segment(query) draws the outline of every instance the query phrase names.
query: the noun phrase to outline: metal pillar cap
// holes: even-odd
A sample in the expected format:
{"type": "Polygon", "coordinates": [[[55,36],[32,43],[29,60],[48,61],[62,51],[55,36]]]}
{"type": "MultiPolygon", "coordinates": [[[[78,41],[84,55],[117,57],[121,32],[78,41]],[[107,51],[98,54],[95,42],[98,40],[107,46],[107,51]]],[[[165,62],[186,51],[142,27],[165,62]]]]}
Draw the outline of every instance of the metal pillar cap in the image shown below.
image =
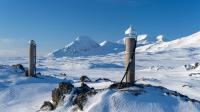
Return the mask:
{"type": "Polygon", "coordinates": [[[31,44],[36,45],[36,42],[33,40],[31,40],[27,43],[31,44]]]}

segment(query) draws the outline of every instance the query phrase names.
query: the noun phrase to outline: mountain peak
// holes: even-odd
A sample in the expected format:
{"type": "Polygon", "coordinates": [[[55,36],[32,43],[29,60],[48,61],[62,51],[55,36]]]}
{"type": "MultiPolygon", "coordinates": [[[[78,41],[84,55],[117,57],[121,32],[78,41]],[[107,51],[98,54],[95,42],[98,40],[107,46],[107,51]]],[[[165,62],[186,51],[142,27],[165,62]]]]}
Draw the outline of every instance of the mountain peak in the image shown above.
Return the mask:
{"type": "Polygon", "coordinates": [[[159,43],[164,42],[164,36],[162,35],[158,35],[156,38],[156,43],[159,43]]]}
{"type": "Polygon", "coordinates": [[[72,42],[65,47],[71,47],[80,48],[78,47],[89,49],[87,48],[93,47],[94,48],[99,47],[99,44],[90,38],[91,37],[85,36],[79,36],[75,39],[76,40],[72,42]]]}
{"type": "Polygon", "coordinates": [[[96,48],[100,47],[101,46],[89,37],[87,36],[79,36],[75,39],[76,40],[72,42],[63,48],[61,49],[59,49],[49,54],[48,56],[53,57],[57,57],[72,56],[86,55],[87,53],[88,52],[96,48]]]}

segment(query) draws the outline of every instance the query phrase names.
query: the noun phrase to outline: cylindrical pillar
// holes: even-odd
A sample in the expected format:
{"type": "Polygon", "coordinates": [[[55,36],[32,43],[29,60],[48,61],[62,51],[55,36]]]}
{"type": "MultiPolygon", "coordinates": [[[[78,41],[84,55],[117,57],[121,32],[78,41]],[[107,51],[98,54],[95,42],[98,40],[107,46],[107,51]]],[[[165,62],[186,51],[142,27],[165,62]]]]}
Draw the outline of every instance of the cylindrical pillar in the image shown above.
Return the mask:
{"type": "Polygon", "coordinates": [[[125,43],[126,47],[125,54],[125,67],[127,68],[128,66],[128,64],[130,64],[129,67],[129,69],[127,69],[126,79],[126,82],[130,83],[134,83],[135,81],[135,54],[136,42],[136,38],[125,38],[125,43]]]}
{"type": "Polygon", "coordinates": [[[34,40],[30,40],[29,43],[29,64],[28,75],[31,76],[35,76],[36,74],[36,44],[34,40]]]}

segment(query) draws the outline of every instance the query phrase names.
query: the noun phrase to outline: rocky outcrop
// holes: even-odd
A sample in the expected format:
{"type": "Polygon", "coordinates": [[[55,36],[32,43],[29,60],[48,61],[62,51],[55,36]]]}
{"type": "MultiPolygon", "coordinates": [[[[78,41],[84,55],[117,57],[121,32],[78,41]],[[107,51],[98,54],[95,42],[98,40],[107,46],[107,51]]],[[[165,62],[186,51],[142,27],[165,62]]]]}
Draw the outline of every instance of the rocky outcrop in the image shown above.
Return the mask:
{"type": "Polygon", "coordinates": [[[84,75],[80,77],[80,81],[83,82],[91,82],[91,79],[84,75]]]}
{"type": "Polygon", "coordinates": [[[56,107],[49,101],[45,101],[41,107],[40,110],[45,111],[52,110],[56,107]]]}
{"type": "MultiPolygon", "coordinates": [[[[71,100],[73,105],[77,105],[80,110],[83,110],[83,106],[87,100],[87,97],[93,95],[95,95],[97,92],[93,89],[95,88],[91,88],[86,84],[83,82],[86,80],[83,80],[83,81],[80,87],[73,87],[75,86],[68,82],[63,82],[59,83],[59,84],[58,88],[55,88],[52,92],[52,103],[48,101],[45,101],[43,105],[41,106],[40,110],[51,110],[55,109],[58,105],[58,104],[64,100],[65,96],[66,95],[68,94],[73,96],[70,100],[70,102],[71,100]]],[[[87,77],[82,77],[83,79],[88,79],[86,78],[90,79],[87,77]]]]}
{"type": "Polygon", "coordinates": [[[193,70],[198,68],[200,64],[200,63],[197,62],[193,64],[184,65],[185,69],[188,70],[193,70]]]}
{"type": "Polygon", "coordinates": [[[15,68],[15,69],[19,69],[21,72],[25,72],[25,68],[24,67],[22,64],[16,64],[11,66],[15,68]]]}

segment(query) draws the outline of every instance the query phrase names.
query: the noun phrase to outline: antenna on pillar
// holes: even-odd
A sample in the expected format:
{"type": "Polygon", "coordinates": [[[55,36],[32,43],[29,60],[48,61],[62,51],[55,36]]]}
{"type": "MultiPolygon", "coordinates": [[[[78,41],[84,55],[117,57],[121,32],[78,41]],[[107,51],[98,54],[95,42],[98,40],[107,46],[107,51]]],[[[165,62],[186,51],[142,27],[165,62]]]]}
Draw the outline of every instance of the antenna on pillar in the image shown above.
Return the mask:
{"type": "Polygon", "coordinates": [[[129,83],[134,83],[135,81],[135,52],[137,41],[137,36],[133,29],[131,25],[130,26],[125,32],[125,43],[126,47],[125,56],[125,63],[126,71],[124,77],[122,79],[123,82],[125,75],[126,77],[126,82],[129,83]]]}

